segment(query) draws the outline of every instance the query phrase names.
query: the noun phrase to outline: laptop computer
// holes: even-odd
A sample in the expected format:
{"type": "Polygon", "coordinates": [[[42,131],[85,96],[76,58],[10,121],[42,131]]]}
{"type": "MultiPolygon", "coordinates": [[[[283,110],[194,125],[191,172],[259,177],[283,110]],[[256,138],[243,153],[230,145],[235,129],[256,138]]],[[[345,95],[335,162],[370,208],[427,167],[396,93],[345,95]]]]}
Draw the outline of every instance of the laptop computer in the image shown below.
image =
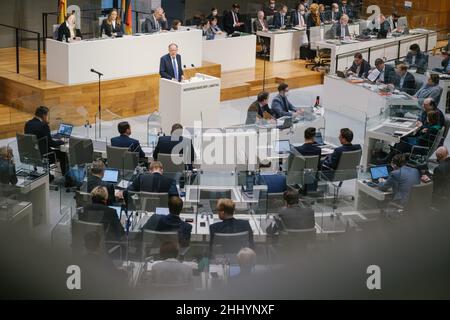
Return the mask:
{"type": "Polygon", "coordinates": [[[320,146],[325,146],[325,145],[322,134],[321,132],[316,132],[314,140],[315,141],[315,145],[320,146]]]}
{"type": "Polygon", "coordinates": [[[290,141],[288,140],[278,140],[274,142],[274,150],[276,154],[286,154],[290,153],[291,149],[290,141]]]}
{"type": "Polygon", "coordinates": [[[385,179],[389,177],[389,170],[387,165],[382,165],[384,166],[380,166],[372,167],[369,169],[372,181],[374,182],[378,182],[381,178],[385,179]]]}
{"type": "Polygon", "coordinates": [[[119,175],[119,170],[113,169],[106,169],[104,173],[104,176],[102,180],[104,182],[116,184],[114,183],[118,183],[119,175]]]}
{"type": "Polygon", "coordinates": [[[161,208],[159,207],[155,209],[155,213],[156,215],[160,215],[165,216],[170,214],[169,208],[161,208]]]}
{"type": "Polygon", "coordinates": [[[340,78],[344,78],[345,80],[346,76],[345,73],[342,71],[336,71],[336,75],[340,78]]]}
{"type": "Polygon", "coordinates": [[[293,124],[293,120],[292,117],[283,117],[279,119],[277,119],[283,121],[283,123],[281,125],[277,126],[277,128],[283,130],[283,129],[287,129],[291,128],[293,124]]]}
{"type": "Polygon", "coordinates": [[[52,136],[55,139],[69,138],[71,136],[73,129],[73,125],[69,124],[61,123],[58,129],[57,133],[52,136]]]}

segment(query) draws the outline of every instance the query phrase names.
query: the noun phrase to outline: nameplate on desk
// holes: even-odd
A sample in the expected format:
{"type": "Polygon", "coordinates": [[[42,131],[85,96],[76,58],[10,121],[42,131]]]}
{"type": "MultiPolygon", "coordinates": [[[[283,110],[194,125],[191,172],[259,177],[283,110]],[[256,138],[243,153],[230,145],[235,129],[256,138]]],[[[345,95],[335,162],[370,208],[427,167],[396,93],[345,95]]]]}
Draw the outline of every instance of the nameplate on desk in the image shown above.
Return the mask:
{"type": "Polygon", "coordinates": [[[183,90],[184,92],[200,90],[206,89],[210,88],[219,87],[219,84],[211,84],[209,85],[204,85],[190,88],[186,88],[183,90]]]}

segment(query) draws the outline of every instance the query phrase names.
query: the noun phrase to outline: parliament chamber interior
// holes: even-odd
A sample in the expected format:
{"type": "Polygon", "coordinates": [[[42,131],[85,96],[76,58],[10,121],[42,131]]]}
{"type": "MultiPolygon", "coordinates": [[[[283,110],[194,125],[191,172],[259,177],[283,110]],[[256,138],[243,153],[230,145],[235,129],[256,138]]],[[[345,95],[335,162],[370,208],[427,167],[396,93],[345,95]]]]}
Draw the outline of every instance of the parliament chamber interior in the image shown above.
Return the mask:
{"type": "Polygon", "coordinates": [[[170,300],[449,299],[450,162],[448,133],[450,128],[450,1],[298,0],[109,0],[20,0],[0,2],[0,243],[2,299],[129,299],[170,300]]]}

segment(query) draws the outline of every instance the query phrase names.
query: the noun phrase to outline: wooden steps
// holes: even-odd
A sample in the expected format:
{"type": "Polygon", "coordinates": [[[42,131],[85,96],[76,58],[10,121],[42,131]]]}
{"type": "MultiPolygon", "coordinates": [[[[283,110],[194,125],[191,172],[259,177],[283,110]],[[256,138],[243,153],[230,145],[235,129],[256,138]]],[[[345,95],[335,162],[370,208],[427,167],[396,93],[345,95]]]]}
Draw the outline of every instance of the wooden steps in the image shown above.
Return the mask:
{"type": "Polygon", "coordinates": [[[33,118],[33,114],[31,113],[24,112],[8,106],[0,104],[0,139],[8,138],[15,136],[17,132],[23,132],[25,122],[33,118]]]}

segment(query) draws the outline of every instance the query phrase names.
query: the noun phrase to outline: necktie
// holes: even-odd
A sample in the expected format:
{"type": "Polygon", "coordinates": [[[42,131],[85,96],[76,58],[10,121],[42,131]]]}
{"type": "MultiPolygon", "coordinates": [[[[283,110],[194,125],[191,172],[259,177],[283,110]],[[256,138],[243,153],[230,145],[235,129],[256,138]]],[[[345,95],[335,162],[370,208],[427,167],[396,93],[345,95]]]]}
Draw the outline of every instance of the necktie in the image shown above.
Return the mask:
{"type": "Polygon", "coordinates": [[[346,8],[347,7],[343,6],[343,13],[346,14],[346,8]]]}
{"type": "Polygon", "coordinates": [[[284,106],[284,111],[288,112],[286,111],[288,111],[287,106],[287,101],[286,97],[282,97],[283,102],[284,106]]]}
{"type": "Polygon", "coordinates": [[[174,70],[175,79],[178,81],[179,80],[178,69],[177,63],[175,58],[172,58],[172,62],[174,70]]]}
{"type": "Polygon", "coordinates": [[[284,26],[284,17],[285,16],[281,15],[281,26],[284,26]]]}

